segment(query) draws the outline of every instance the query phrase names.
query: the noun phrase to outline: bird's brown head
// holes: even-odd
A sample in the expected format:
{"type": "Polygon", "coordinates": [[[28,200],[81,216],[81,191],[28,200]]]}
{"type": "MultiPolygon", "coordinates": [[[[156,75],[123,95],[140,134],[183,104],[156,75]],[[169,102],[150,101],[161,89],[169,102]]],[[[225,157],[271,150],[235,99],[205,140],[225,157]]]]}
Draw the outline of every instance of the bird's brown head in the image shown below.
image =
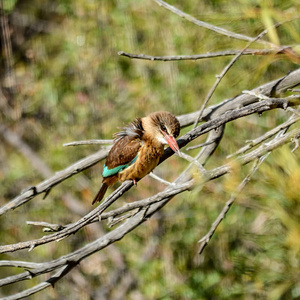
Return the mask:
{"type": "Polygon", "coordinates": [[[179,136],[180,130],[180,124],[176,117],[170,113],[165,111],[161,111],[152,113],[143,119],[143,125],[144,129],[160,142],[163,144],[168,144],[175,153],[179,152],[179,148],[177,143],[175,139],[179,136]]]}

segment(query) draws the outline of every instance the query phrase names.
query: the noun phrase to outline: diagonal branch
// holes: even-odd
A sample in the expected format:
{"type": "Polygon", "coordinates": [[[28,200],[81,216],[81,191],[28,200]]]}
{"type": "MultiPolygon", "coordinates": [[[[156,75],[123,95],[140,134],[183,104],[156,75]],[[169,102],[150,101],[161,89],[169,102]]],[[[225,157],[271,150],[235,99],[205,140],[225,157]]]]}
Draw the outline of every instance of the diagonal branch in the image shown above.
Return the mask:
{"type": "Polygon", "coordinates": [[[199,114],[194,123],[194,128],[196,127],[198,123],[201,118],[205,108],[207,104],[211,98],[216,89],[222,80],[229,70],[242,55],[251,45],[253,43],[260,39],[267,34],[270,29],[275,27],[276,28],[283,24],[282,23],[278,23],[266,29],[259,34],[254,38],[241,50],[235,56],[229,63],[222,71],[220,75],[218,75],[216,80],[214,84],[211,88],[209,92],[203,102],[202,106],[201,106],[199,114]]]}
{"type": "Polygon", "coordinates": [[[202,54],[194,55],[185,55],[163,56],[154,56],[142,54],[137,54],[129,53],[122,51],[118,51],[118,55],[126,57],[133,59],[138,59],[154,61],[175,61],[190,60],[194,61],[202,59],[221,57],[231,56],[238,55],[241,51],[243,56],[248,55],[266,56],[267,55],[276,55],[285,54],[285,49],[289,48],[291,47],[282,47],[279,49],[248,49],[243,51],[241,50],[228,50],[216,52],[211,52],[202,54]]]}
{"type": "MultiPolygon", "coordinates": [[[[205,28],[218,33],[222,35],[229,36],[227,37],[238,39],[240,40],[251,41],[254,39],[250,37],[245,35],[239,34],[233,32],[217,26],[212,25],[208,23],[198,20],[192,16],[167,3],[161,0],[154,0],[158,5],[163,7],[167,9],[181,17],[193,23],[198,26],[205,28]]],[[[259,42],[261,43],[272,46],[272,47],[276,47],[275,45],[269,42],[263,40],[259,42]]]]}
{"type": "MultiPolygon", "coordinates": [[[[277,108],[281,108],[285,109],[290,106],[294,106],[300,104],[296,99],[274,98],[270,98],[263,101],[249,105],[240,109],[229,111],[217,118],[200,125],[183,136],[178,141],[178,143],[181,148],[196,138],[233,120],[255,113],[262,113],[262,112],[277,108]]],[[[25,203],[37,195],[48,191],[54,186],[73,175],[78,173],[95,164],[106,157],[108,151],[104,150],[100,150],[94,154],[87,157],[81,160],[67,168],[57,173],[53,176],[37,185],[30,188],[8,203],[0,208],[0,215],[25,203]]],[[[168,147],[160,162],[174,154],[168,147]]]]}
{"type": "Polygon", "coordinates": [[[22,205],[34,198],[36,196],[42,193],[47,193],[56,185],[68,178],[94,165],[100,161],[106,158],[108,150],[101,149],[101,150],[87,157],[60,171],[56,173],[51,177],[41,182],[35,186],[32,186],[28,188],[15,198],[5,205],[0,208],[0,215],[1,215],[12,209],[14,209],[21,205],[22,205]]]}
{"type": "MultiPolygon", "coordinates": [[[[126,181],[116,190],[110,195],[96,208],[81,219],[74,223],[69,225],[59,232],[49,235],[37,240],[29,241],[10,245],[0,246],[0,253],[12,252],[23,249],[29,248],[30,250],[37,246],[56,240],[60,240],[76,232],[84,226],[94,221],[95,218],[99,218],[99,215],[110,205],[115,201],[134,184],[130,181],[126,181]]],[[[246,164],[260,157],[266,153],[280,146],[285,143],[289,142],[293,139],[299,139],[299,129],[295,129],[287,134],[259,147],[251,152],[242,156],[238,160],[242,165],[246,164]]],[[[232,167],[230,163],[206,172],[203,183],[222,176],[230,171],[232,167]]],[[[191,188],[189,185],[188,187],[180,189],[176,192],[172,192],[173,187],[166,190],[167,196],[163,192],[158,194],[154,202],[160,201],[160,199],[165,199],[175,195],[191,188]]]]}
{"type": "MultiPolygon", "coordinates": [[[[8,203],[0,208],[0,215],[1,215],[29,201],[36,196],[42,193],[46,193],[51,190],[51,188],[64,180],[86,169],[104,159],[107,155],[108,150],[101,150],[77,162],[63,170],[60,171],[51,177],[35,186],[30,187],[8,203]]],[[[220,116],[226,112],[248,105],[257,101],[257,97],[247,94],[242,94],[232,99],[226,100],[217,105],[212,106],[205,109],[202,115],[202,120],[206,120],[212,118],[216,115],[220,116]]],[[[253,92],[258,92],[262,94],[267,95],[283,92],[300,84],[300,68],[283,77],[273,81],[254,89],[253,92]]],[[[178,118],[182,127],[184,127],[193,124],[199,113],[199,111],[196,112],[180,116],[178,118]]],[[[210,129],[211,130],[219,126],[215,126],[210,129]]],[[[186,145],[190,140],[182,144],[186,145]]],[[[170,151],[166,154],[170,156],[170,151]]]]}
{"type": "MultiPolygon", "coordinates": [[[[5,297],[5,299],[6,300],[14,300],[23,299],[27,297],[45,289],[51,286],[53,287],[55,283],[65,276],[68,273],[76,266],[73,264],[67,264],[64,266],[47,280],[38,284],[35,286],[31,288],[18,293],[11,296],[5,297]]],[[[4,298],[0,298],[3,299],[4,299],[4,298]]]]}
{"type": "Polygon", "coordinates": [[[267,132],[261,136],[253,140],[247,141],[247,145],[239,149],[239,150],[232,154],[227,156],[227,158],[230,158],[239,154],[245,153],[246,152],[252,148],[263,142],[279,132],[280,131],[289,127],[300,120],[300,116],[292,116],[289,120],[281,124],[267,132]]]}
{"type": "MultiPolygon", "coordinates": [[[[257,94],[258,93],[268,96],[272,95],[273,97],[279,95],[287,90],[300,84],[300,67],[282,77],[272,81],[253,89],[252,92],[257,94]]],[[[211,106],[206,108],[203,112],[202,116],[200,120],[202,121],[211,119],[232,110],[257,102],[257,97],[249,94],[242,93],[234,98],[225,100],[216,105],[211,106]]],[[[185,127],[193,124],[198,115],[200,111],[195,112],[191,113],[180,116],[177,117],[182,127],[185,127]]]]}
{"type": "MultiPolygon", "coordinates": [[[[146,210],[142,210],[125,222],[110,232],[87,245],[71,253],[49,262],[43,263],[39,266],[29,271],[26,271],[20,274],[8,277],[0,280],[0,286],[1,286],[28,279],[47,273],[51,272],[57,269],[64,268],[67,270],[77,264],[83,259],[100,250],[106,247],[112,243],[123,238],[127,234],[150,217],[158,210],[162,208],[173,197],[165,194],[161,196],[161,201],[148,206],[146,210]]],[[[290,142],[291,138],[300,138],[300,133],[299,129],[297,129],[275,139],[263,147],[260,147],[251,153],[239,158],[242,165],[261,157],[266,153],[286,143],[290,142]]],[[[232,168],[230,164],[228,164],[207,172],[207,176],[203,180],[205,182],[228,173],[232,168]]]]}
{"type": "Polygon", "coordinates": [[[250,180],[261,164],[264,161],[265,155],[255,162],[253,167],[249,174],[248,174],[240,184],[237,189],[231,196],[229,200],[226,203],[223,209],[211,226],[210,230],[208,232],[204,237],[199,240],[200,245],[199,248],[198,253],[201,254],[207,245],[221,222],[225,217],[229,210],[231,206],[243,189],[250,180]]]}
{"type": "Polygon", "coordinates": [[[108,140],[104,139],[100,140],[96,139],[98,140],[93,140],[79,141],[75,141],[63,144],[64,147],[70,146],[85,145],[93,145],[91,144],[105,145],[112,144],[113,142],[113,140],[108,140]]]}

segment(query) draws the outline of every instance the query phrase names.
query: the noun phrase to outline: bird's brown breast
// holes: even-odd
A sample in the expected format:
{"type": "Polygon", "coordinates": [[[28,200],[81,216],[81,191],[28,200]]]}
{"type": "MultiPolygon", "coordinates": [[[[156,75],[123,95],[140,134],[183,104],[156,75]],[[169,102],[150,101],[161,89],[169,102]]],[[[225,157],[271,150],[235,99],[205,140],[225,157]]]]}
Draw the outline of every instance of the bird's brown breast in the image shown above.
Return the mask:
{"type": "Polygon", "coordinates": [[[119,173],[119,181],[132,180],[138,180],[142,178],[152,171],[156,167],[158,163],[160,158],[164,152],[164,147],[162,144],[158,143],[151,139],[145,141],[141,147],[139,153],[138,157],[135,163],[123,171],[119,173]]]}

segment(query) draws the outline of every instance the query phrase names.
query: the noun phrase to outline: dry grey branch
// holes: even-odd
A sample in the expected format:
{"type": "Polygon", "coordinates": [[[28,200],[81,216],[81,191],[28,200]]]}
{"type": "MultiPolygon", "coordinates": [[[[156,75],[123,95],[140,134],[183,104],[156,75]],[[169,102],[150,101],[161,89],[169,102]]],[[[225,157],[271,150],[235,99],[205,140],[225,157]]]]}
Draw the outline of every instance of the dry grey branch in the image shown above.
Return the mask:
{"type": "Polygon", "coordinates": [[[73,269],[74,265],[70,264],[68,264],[63,267],[46,281],[43,282],[37,285],[32,288],[28,289],[16,294],[0,299],[10,300],[14,300],[23,299],[38,292],[43,290],[48,287],[52,286],[53,287],[55,283],[63,277],[69,272],[73,269]]]}
{"type": "Polygon", "coordinates": [[[267,132],[261,136],[255,139],[250,141],[246,141],[247,145],[239,149],[239,150],[232,154],[227,156],[227,158],[231,158],[232,157],[246,152],[247,151],[263,142],[279,132],[280,131],[289,127],[300,120],[300,117],[294,116],[292,116],[289,120],[281,124],[267,132]]]}
{"type": "MultiPolygon", "coordinates": [[[[229,37],[241,40],[250,41],[250,42],[254,39],[250,37],[245,35],[239,34],[233,32],[220,27],[215,26],[211,24],[198,20],[190,15],[161,0],[154,0],[157,4],[167,9],[181,17],[195,24],[196,25],[210,30],[229,37]]],[[[259,41],[262,43],[266,45],[270,45],[274,47],[275,47],[275,45],[271,43],[264,41],[259,41]]]]}
{"type": "Polygon", "coordinates": [[[235,55],[235,56],[229,63],[222,71],[220,75],[218,75],[216,80],[209,92],[205,98],[201,107],[200,110],[199,114],[194,123],[194,128],[196,127],[198,123],[202,116],[204,110],[216,89],[226,74],[236,61],[240,58],[244,51],[246,51],[250,46],[253,43],[264,36],[268,31],[268,29],[266,29],[249,42],[242,50],[235,55]]]}
{"type": "MultiPolygon", "coordinates": [[[[44,237],[40,239],[26,242],[23,242],[11,245],[0,246],[0,253],[10,252],[28,248],[31,249],[40,245],[56,240],[61,240],[76,232],[81,228],[91,222],[96,218],[109,206],[121,196],[125,192],[132,187],[133,183],[126,181],[116,190],[110,195],[95,209],[81,219],[58,232],[44,237]]],[[[217,128],[220,121],[225,123],[242,116],[263,111],[280,106],[286,106],[287,102],[281,99],[277,101],[274,99],[269,99],[251,105],[236,111],[232,111],[220,118],[219,122],[214,122],[215,120],[205,123],[192,130],[181,138],[178,142],[180,146],[185,143],[187,143],[208,130],[206,124],[212,122],[211,126],[217,128]]],[[[253,151],[239,158],[241,165],[246,164],[255,159],[260,157],[267,152],[293,139],[298,139],[299,129],[295,129],[287,134],[282,138],[276,139],[276,142],[265,144],[259,147],[253,151]]],[[[230,164],[206,172],[205,175],[206,180],[214,179],[227,173],[231,168],[230,164]]],[[[172,155],[171,151],[166,151],[161,161],[172,155]]]]}
{"type": "MultiPolygon", "coordinates": [[[[13,283],[22,280],[24,280],[59,269],[63,267],[72,266],[78,264],[81,260],[97,251],[106,247],[110,244],[120,239],[140,224],[147,220],[150,216],[165,205],[172,197],[172,196],[161,195],[160,201],[154,204],[150,205],[146,211],[141,211],[112,231],[101,237],[95,241],[69,254],[47,263],[43,263],[42,266],[35,268],[30,271],[27,271],[18,275],[8,277],[0,280],[0,286],[13,283]]],[[[290,132],[265,145],[265,147],[261,147],[252,152],[256,152],[241,157],[240,161],[243,165],[261,157],[266,153],[282,145],[282,144],[290,142],[291,138],[299,138],[300,134],[299,128],[290,132]]],[[[221,167],[208,171],[205,181],[227,174],[231,169],[230,163],[221,167]]]]}
{"type": "Polygon", "coordinates": [[[154,61],[175,61],[190,60],[194,61],[204,59],[220,57],[233,56],[237,55],[242,52],[242,56],[253,55],[261,56],[272,55],[281,55],[286,53],[282,51],[288,47],[284,47],[279,49],[248,49],[243,51],[241,50],[228,50],[216,52],[209,52],[204,54],[192,55],[184,55],[162,56],[154,56],[143,54],[135,54],[122,51],[118,51],[118,55],[126,57],[133,59],[138,59],[154,61]]]}
{"type": "Polygon", "coordinates": [[[154,179],[158,181],[163,184],[169,186],[167,185],[172,185],[172,183],[165,180],[158,176],[152,172],[148,174],[150,175],[149,176],[154,179]]]}
{"type": "Polygon", "coordinates": [[[58,224],[52,224],[47,222],[31,221],[26,221],[27,225],[40,226],[44,227],[43,230],[44,232],[48,232],[59,231],[65,228],[66,227],[58,224]]]}
{"type": "Polygon", "coordinates": [[[112,139],[108,140],[104,140],[103,139],[99,140],[93,140],[79,141],[75,141],[63,144],[64,147],[72,146],[85,145],[93,145],[91,144],[99,145],[103,145],[112,144],[113,142],[113,140],[112,139]]]}
{"type": "Polygon", "coordinates": [[[211,226],[211,227],[207,234],[199,241],[200,245],[198,253],[201,254],[209,242],[212,237],[218,226],[225,217],[234,201],[235,201],[238,195],[249,181],[254,174],[262,163],[265,160],[272,150],[280,146],[282,142],[282,137],[286,141],[287,136],[292,141],[298,141],[294,143],[299,143],[300,131],[299,129],[292,130],[286,137],[285,133],[286,133],[288,126],[284,126],[281,130],[277,132],[276,136],[269,142],[261,146],[257,149],[248,154],[243,157],[240,157],[240,161],[245,163],[249,162],[249,157],[253,158],[253,152],[255,155],[268,147],[270,151],[265,151],[265,154],[261,156],[257,156],[257,159],[252,169],[248,175],[244,179],[233,194],[232,194],[230,198],[226,203],[223,209],[211,226]]]}
{"type": "Polygon", "coordinates": [[[240,184],[236,190],[231,196],[229,200],[226,203],[223,209],[211,226],[210,230],[208,232],[204,237],[199,240],[200,245],[199,248],[198,253],[201,254],[209,242],[212,237],[218,226],[225,217],[229,210],[231,206],[243,189],[250,180],[254,174],[258,169],[264,159],[262,156],[260,159],[255,162],[253,167],[249,174],[248,174],[240,184]]]}
{"type": "MultiPolygon", "coordinates": [[[[107,156],[107,150],[101,150],[77,162],[64,170],[58,172],[48,179],[35,186],[30,187],[8,203],[0,208],[0,215],[1,215],[12,209],[14,209],[30,200],[41,193],[46,193],[51,190],[52,187],[64,180],[80,172],[102,160],[107,156]]],[[[257,97],[247,94],[242,94],[232,99],[223,101],[220,104],[209,107],[204,110],[202,115],[201,120],[208,120],[234,109],[253,103],[257,101],[257,97]]],[[[258,93],[266,95],[276,95],[300,84],[300,68],[283,77],[261,86],[253,90],[253,93],[258,93]]],[[[178,116],[181,126],[184,127],[193,124],[199,113],[199,111],[184,115],[178,116]]]]}
{"type": "Polygon", "coordinates": [[[36,196],[42,193],[47,193],[56,185],[75,174],[84,170],[94,165],[98,162],[106,158],[108,150],[101,150],[77,162],[63,170],[56,173],[51,177],[43,181],[37,185],[29,187],[18,196],[5,205],[0,208],[0,215],[1,215],[12,209],[14,209],[23,204],[29,201],[36,196]]]}
{"type": "Polygon", "coordinates": [[[12,267],[23,268],[27,269],[36,268],[42,266],[42,264],[41,263],[37,263],[22,261],[5,260],[1,260],[3,261],[0,261],[0,267],[12,267]]]}
{"type": "MultiPolygon", "coordinates": [[[[258,87],[252,90],[252,92],[257,93],[263,94],[267,96],[277,96],[291,88],[296,86],[300,84],[300,69],[296,69],[295,71],[291,72],[284,76],[268,83],[258,87]]],[[[248,105],[257,101],[257,97],[247,94],[243,93],[233,98],[226,100],[216,105],[208,107],[204,110],[200,121],[208,120],[214,117],[222,114],[228,111],[248,105]]],[[[178,118],[182,127],[185,127],[193,124],[196,118],[199,114],[200,110],[189,114],[178,116],[178,118]]]]}
{"type": "Polygon", "coordinates": [[[183,158],[184,159],[185,159],[190,162],[190,163],[195,165],[202,175],[205,175],[206,171],[202,164],[196,159],[191,156],[186,154],[182,152],[180,152],[179,156],[183,158]]]}

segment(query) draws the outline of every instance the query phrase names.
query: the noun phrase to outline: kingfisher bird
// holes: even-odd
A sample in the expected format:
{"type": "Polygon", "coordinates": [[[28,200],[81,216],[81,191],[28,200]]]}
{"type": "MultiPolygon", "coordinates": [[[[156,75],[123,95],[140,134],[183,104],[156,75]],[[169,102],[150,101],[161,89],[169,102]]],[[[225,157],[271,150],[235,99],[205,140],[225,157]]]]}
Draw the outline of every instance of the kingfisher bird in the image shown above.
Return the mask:
{"type": "Polygon", "coordinates": [[[142,118],[137,118],[119,132],[114,135],[114,140],[113,145],[107,156],[102,175],[103,177],[102,184],[92,203],[100,202],[104,196],[108,188],[118,181],[132,180],[134,184],[153,170],[157,165],[164,152],[164,145],[169,145],[174,152],[179,153],[179,147],[176,140],[180,132],[180,123],[174,115],[165,111],[159,111],[142,118]]]}

